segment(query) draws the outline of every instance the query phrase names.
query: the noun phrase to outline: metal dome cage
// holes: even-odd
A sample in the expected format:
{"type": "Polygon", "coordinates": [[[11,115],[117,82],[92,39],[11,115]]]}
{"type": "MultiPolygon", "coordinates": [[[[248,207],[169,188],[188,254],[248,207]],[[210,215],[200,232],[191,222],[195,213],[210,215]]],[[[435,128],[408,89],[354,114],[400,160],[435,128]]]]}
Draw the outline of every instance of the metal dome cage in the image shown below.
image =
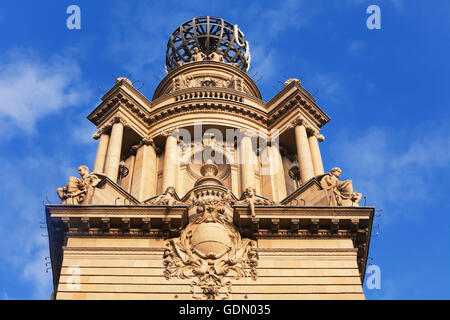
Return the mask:
{"type": "Polygon", "coordinates": [[[249,71],[250,63],[249,43],[245,40],[243,32],[236,26],[220,18],[206,16],[194,18],[184,23],[173,32],[168,42],[166,50],[166,68],[168,72],[178,67],[182,63],[189,63],[196,47],[207,56],[214,52],[219,48],[223,51],[219,53],[224,57],[224,62],[232,64],[245,72],[249,71]]]}

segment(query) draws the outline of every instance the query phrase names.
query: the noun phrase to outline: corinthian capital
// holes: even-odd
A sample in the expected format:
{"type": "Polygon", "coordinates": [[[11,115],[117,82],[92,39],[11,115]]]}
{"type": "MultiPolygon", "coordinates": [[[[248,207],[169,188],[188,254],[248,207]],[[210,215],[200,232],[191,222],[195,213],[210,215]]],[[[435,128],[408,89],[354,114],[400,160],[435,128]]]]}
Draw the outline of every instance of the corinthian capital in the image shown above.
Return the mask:
{"type": "Polygon", "coordinates": [[[153,138],[150,136],[146,136],[142,138],[141,143],[143,145],[150,145],[154,146],[155,144],[153,138]]]}
{"type": "Polygon", "coordinates": [[[307,128],[306,126],[306,131],[309,136],[316,136],[317,138],[318,131],[312,127],[308,126],[307,128]]]}
{"type": "Polygon", "coordinates": [[[294,127],[300,125],[304,125],[306,122],[304,118],[300,116],[297,117],[290,122],[290,125],[294,127]]]}
{"type": "Polygon", "coordinates": [[[176,135],[178,129],[176,128],[172,128],[174,129],[170,129],[160,133],[160,135],[164,137],[168,137],[174,135],[176,135]]]}
{"type": "Polygon", "coordinates": [[[97,131],[97,132],[92,135],[94,136],[92,136],[94,140],[98,140],[100,137],[102,133],[102,131],[101,130],[97,131]]]}
{"type": "Polygon", "coordinates": [[[117,113],[112,119],[111,124],[112,125],[116,123],[121,123],[123,126],[127,127],[131,126],[130,125],[125,118],[121,113],[117,113]]]}
{"type": "Polygon", "coordinates": [[[319,142],[321,142],[325,141],[325,137],[321,134],[318,132],[317,131],[316,137],[319,142]]]}
{"type": "Polygon", "coordinates": [[[255,131],[244,128],[240,128],[239,130],[239,134],[243,136],[253,138],[257,136],[257,133],[255,131]]]}

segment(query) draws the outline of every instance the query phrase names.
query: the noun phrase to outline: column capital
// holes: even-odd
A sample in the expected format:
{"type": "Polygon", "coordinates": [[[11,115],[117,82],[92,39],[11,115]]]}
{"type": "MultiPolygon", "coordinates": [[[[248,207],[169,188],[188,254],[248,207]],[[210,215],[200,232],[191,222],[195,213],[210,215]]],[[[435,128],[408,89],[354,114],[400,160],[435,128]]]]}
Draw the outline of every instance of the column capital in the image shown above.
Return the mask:
{"type": "Polygon", "coordinates": [[[306,131],[309,137],[310,136],[316,136],[317,138],[318,131],[312,127],[311,126],[307,126],[309,127],[306,127],[306,131]]]}
{"type": "Polygon", "coordinates": [[[312,127],[306,127],[306,129],[308,136],[315,136],[316,138],[319,142],[323,142],[325,139],[325,137],[321,134],[320,134],[318,130],[317,130],[312,127]]]}
{"type": "Polygon", "coordinates": [[[248,137],[252,138],[257,137],[257,133],[255,131],[248,129],[244,128],[240,128],[239,131],[240,134],[246,137],[248,137]]]}
{"type": "Polygon", "coordinates": [[[297,126],[301,125],[305,125],[306,123],[306,122],[304,118],[300,116],[298,116],[290,122],[290,125],[294,127],[297,126]]]}
{"type": "Polygon", "coordinates": [[[155,143],[152,137],[148,135],[144,137],[141,140],[140,145],[150,145],[155,146],[155,143]]]}
{"type": "Polygon", "coordinates": [[[92,137],[94,140],[98,140],[102,134],[102,131],[100,130],[96,132],[92,135],[92,137]]]}
{"type": "Polygon", "coordinates": [[[177,133],[178,132],[178,128],[174,128],[172,129],[171,129],[164,131],[158,134],[161,136],[166,137],[167,137],[171,136],[177,133]]]}
{"type": "Polygon", "coordinates": [[[97,132],[93,134],[93,139],[98,140],[101,136],[103,134],[109,134],[112,126],[112,125],[113,124],[107,123],[105,124],[99,128],[97,132]]]}
{"type": "Polygon", "coordinates": [[[112,119],[110,123],[112,125],[117,124],[115,123],[120,123],[125,127],[130,127],[130,125],[123,115],[121,113],[117,113],[112,119]]]}
{"type": "Polygon", "coordinates": [[[137,150],[139,149],[140,145],[133,145],[130,149],[132,155],[136,155],[137,150]]]}
{"type": "Polygon", "coordinates": [[[319,142],[321,142],[325,141],[325,137],[321,134],[318,132],[317,133],[316,137],[319,142]]]}

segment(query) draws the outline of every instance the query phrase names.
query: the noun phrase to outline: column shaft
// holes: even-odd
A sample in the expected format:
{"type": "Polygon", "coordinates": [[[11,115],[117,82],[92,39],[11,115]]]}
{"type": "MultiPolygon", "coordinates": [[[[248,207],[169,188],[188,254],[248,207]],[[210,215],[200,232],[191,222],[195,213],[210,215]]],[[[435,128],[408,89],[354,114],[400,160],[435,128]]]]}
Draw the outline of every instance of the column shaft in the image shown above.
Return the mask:
{"type": "Polygon", "coordinates": [[[255,157],[254,151],[252,145],[251,137],[244,134],[239,143],[241,144],[238,146],[239,150],[239,163],[240,167],[241,187],[241,192],[243,192],[248,188],[255,188],[255,157]]]}
{"type": "Polygon", "coordinates": [[[111,135],[108,147],[104,171],[106,176],[108,176],[112,181],[117,182],[119,165],[120,164],[120,160],[122,145],[124,125],[120,121],[113,124],[111,131],[111,135]]]}
{"type": "Polygon", "coordinates": [[[178,164],[177,166],[178,161],[177,156],[177,138],[172,135],[169,135],[166,141],[164,157],[163,186],[163,193],[169,186],[176,187],[178,164]]]}
{"type": "Polygon", "coordinates": [[[110,136],[106,133],[102,133],[100,136],[98,146],[95,162],[93,172],[99,173],[103,173],[105,162],[108,146],[110,136]]]}
{"type": "Polygon", "coordinates": [[[261,172],[263,195],[275,201],[279,201],[285,198],[287,194],[286,191],[286,186],[283,166],[282,159],[279,148],[276,144],[271,146],[266,146],[261,153],[261,172]]]}
{"type": "Polygon", "coordinates": [[[305,126],[301,124],[297,124],[295,127],[295,134],[297,150],[297,154],[298,158],[301,181],[303,183],[314,177],[314,171],[308,139],[306,130],[305,126]]]}
{"type": "Polygon", "coordinates": [[[312,161],[313,162],[314,174],[316,176],[324,173],[324,169],[320,151],[318,140],[316,136],[312,135],[308,137],[309,145],[311,153],[312,161]]]}
{"type": "Polygon", "coordinates": [[[157,179],[156,154],[155,147],[151,144],[144,144],[139,147],[136,153],[135,167],[133,177],[132,187],[130,193],[140,201],[144,201],[152,196],[156,195],[157,179]]]}

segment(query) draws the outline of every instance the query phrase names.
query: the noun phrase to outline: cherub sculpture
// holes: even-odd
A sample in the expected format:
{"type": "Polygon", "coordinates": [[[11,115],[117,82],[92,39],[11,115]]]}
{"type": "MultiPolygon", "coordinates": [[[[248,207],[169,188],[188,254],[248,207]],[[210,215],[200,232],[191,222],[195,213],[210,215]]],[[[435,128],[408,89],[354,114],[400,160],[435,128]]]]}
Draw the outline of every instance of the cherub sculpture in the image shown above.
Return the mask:
{"type": "Polygon", "coordinates": [[[84,165],[78,167],[78,172],[81,178],[73,177],[69,177],[68,184],[61,188],[58,188],[56,191],[62,202],[67,202],[67,199],[72,199],[72,204],[80,204],[85,200],[89,187],[95,187],[101,180],[94,174],[89,172],[89,168],[84,165]]]}
{"type": "Polygon", "coordinates": [[[321,186],[326,190],[333,190],[334,194],[336,198],[336,201],[339,206],[351,206],[355,205],[357,206],[362,197],[362,194],[355,191],[352,185],[352,180],[341,181],[338,179],[342,173],[342,169],[336,167],[331,169],[330,173],[324,175],[321,180],[321,186]]]}

